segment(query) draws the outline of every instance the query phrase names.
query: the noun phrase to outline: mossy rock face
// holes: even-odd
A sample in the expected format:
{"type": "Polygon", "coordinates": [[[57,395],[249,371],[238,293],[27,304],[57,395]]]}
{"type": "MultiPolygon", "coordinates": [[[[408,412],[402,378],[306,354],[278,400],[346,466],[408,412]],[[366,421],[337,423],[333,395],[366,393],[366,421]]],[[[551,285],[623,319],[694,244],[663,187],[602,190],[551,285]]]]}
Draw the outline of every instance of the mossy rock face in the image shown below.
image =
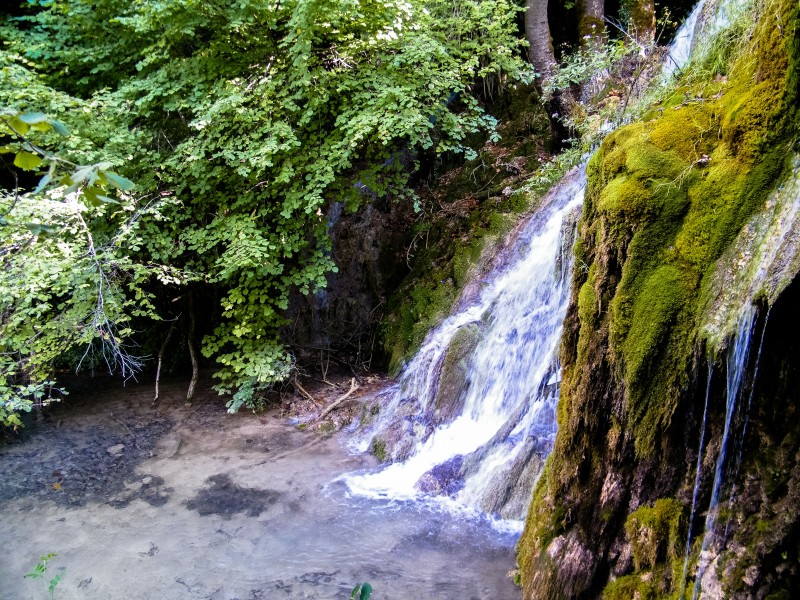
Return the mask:
{"type": "MultiPolygon", "coordinates": [[[[588,183],[578,243],[572,297],[565,321],[561,352],[562,378],[558,416],[559,432],[546,471],[536,489],[518,551],[525,599],[592,597],[617,598],[665,598],[677,592],[676,564],[681,561],[692,491],[696,448],[703,412],[705,365],[721,351],[706,340],[702,324],[717,263],[755,213],[760,212],[785,170],[798,130],[798,4],[792,0],[775,0],[761,13],[746,51],[723,76],[711,81],[687,80],[644,119],[609,135],[587,165],[588,183]],[[628,531],[638,573],[619,571],[611,546],[628,531]],[[564,539],[592,551],[577,573],[560,563],[564,539]],[[619,577],[609,585],[609,572],[619,577]]],[[[724,385],[718,384],[712,398],[706,448],[719,448],[725,411],[724,385]]],[[[713,469],[706,465],[701,492],[709,494],[713,469]]],[[[762,589],[775,590],[774,580],[762,589]]]]}
{"type": "Polygon", "coordinates": [[[632,546],[634,566],[638,572],[644,569],[652,569],[666,560],[678,561],[682,558],[683,544],[686,538],[686,525],[683,505],[675,499],[667,498],[658,500],[651,506],[642,507],[630,514],[626,521],[625,528],[627,536],[632,546]]]}
{"type": "Polygon", "coordinates": [[[479,324],[475,323],[463,327],[455,333],[446,352],[439,380],[435,402],[434,423],[439,424],[449,422],[461,412],[469,385],[469,358],[482,338],[482,329],[479,324]]]}

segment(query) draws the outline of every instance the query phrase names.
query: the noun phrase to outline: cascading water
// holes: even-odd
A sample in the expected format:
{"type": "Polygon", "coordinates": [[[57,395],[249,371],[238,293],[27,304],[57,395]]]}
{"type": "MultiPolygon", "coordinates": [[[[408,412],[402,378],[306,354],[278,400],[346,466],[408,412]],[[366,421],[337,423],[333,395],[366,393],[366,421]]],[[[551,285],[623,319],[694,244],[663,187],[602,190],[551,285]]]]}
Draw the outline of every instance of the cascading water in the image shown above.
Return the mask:
{"type": "Polygon", "coordinates": [[[700,432],[700,439],[697,458],[696,473],[692,497],[692,502],[688,524],[687,538],[685,550],[685,556],[680,585],[681,595],[685,586],[691,550],[692,532],[692,526],[695,514],[701,478],[702,458],[706,427],[709,400],[713,371],[713,362],[709,360],[707,383],[702,421],[700,432]]]}
{"type": "Polygon", "coordinates": [[[714,540],[714,534],[719,512],[719,500],[724,478],[724,472],[732,431],[733,418],[737,410],[737,404],[748,363],[749,351],[756,311],[752,304],[747,304],[739,320],[739,325],[727,355],[726,407],[724,427],[719,454],[716,463],[710,503],[705,522],[705,531],[701,551],[701,556],[692,599],[698,598],[702,585],[702,579],[708,564],[709,558],[707,554],[708,547],[714,540]]]}
{"type": "Polygon", "coordinates": [[[699,0],[678,31],[668,49],[662,72],[662,81],[667,82],[677,72],[683,69],[688,63],[690,59],[704,54],[707,50],[710,42],[721,31],[727,28],[741,15],[745,13],[754,0],[699,0]]]}
{"type": "Polygon", "coordinates": [[[693,598],[697,598],[704,587],[703,576],[714,572],[707,569],[714,557],[709,550],[712,546],[724,546],[731,521],[727,521],[723,535],[718,537],[715,530],[719,509],[719,497],[726,479],[731,480],[728,505],[732,506],[736,491],[736,481],[744,447],[764,337],[769,319],[769,308],[765,317],[747,402],[738,404],[736,395],[740,390],[752,334],[755,311],[754,300],[761,297],[769,306],[800,270],[800,154],[793,157],[793,171],[766,201],[764,210],[753,217],[743,228],[733,246],[720,261],[712,286],[716,300],[710,304],[706,318],[705,334],[712,346],[723,347],[727,332],[734,330],[733,340],[728,353],[728,392],[723,439],[716,465],[712,494],[706,519],[702,548],[695,581],[693,598]],[[738,408],[742,412],[738,417],[739,429],[733,432],[734,410],[738,408]],[[726,462],[730,464],[726,478],[724,468],[726,462]]]}
{"type": "MultiPolygon", "coordinates": [[[[736,483],[739,472],[747,431],[752,403],[758,377],[759,366],[763,347],[764,339],[769,321],[769,309],[765,317],[754,366],[753,377],[750,387],[747,404],[742,410],[744,411],[743,422],[739,435],[735,437],[734,442],[735,455],[732,460],[729,478],[733,481],[727,505],[732,506],[736,493],[736,483]]],[[[724,544],[727,540],[730,523],[730,516],[727,521],[722,539],[724,544]]]]}
{"type": "Polygon", "coordinates": [[[662,76],[666,80],[686,65],[690,57],[698,18],[707,0],[700,0],[695,6],[684,22],[678,30],[672,42],[669,47],[662,72],[662,76]]]}
{"type": "Polygon", "coordinates": [[[459,505],[478,508],[510,518],[521,518],[537,474],[521,474],[534,462],[533,455],[547,456],[556,434],[555,412],[559,374],[557,352],[568,300],[572,262],[571,244],[585,184],[584,167],[551,190],[540,209],[529,219],[496,267],[481,280],[482,290],[462,300],[460,308],[430,334],[395,386],[386,391],[390,398],[378,421],[366,429],[358,445],[361,451],[380,443],[397,462],[376,473],[352,475],[344,479],[352,492],[368,496],[410,500],[425,492],[444,493],[459,505]],[[454,392],[444,384],[442,372],[452,355],[457,355],[464,380],[454,393],[457,397],[442,397],[454,392]],[[513,490],[504,487],[510,480],[529,483],[520,493],[522,500],[515,502],[513,490]],[[452,404],[461,408],[450,419],[443,415],[452,404]],[[392,444],[392,432],[401,433],[405,442],[392,444]]]}

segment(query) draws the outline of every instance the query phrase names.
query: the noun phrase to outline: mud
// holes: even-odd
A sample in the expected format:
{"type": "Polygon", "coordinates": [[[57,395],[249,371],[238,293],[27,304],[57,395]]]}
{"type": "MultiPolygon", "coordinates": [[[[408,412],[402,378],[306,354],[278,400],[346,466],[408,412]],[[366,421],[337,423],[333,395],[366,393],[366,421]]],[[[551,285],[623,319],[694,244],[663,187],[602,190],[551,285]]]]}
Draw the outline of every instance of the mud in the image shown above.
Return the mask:
{"type": "MultiPolygon", "coordinates": [[[[152,385],[122,386],[101,378],[74,390],[65,403],[38,420],[19,440],[0,448],[0,542],[7,550],[0,561],[0,600],[47,599],[47,580],[62,572],[55,599],[155,599],[205,598],[219,600],[290,598],[347,599],[356,582],[370,581],[376,600],[421,598],[505,600],[520,596],[506,574],[513,568],[513,536],[497,533],[487,523],[412,504],[350,498],[337,478],[342,473],[378,467],[373,456],[352,456],[345,451],[346,432],[328,434],[307,415],[298,417],[284,412],[227,414],[223,403],[207,385],[199,389],[193,406],[184,405],[185,381],[162,382],[160,405],[151,410],[152,385]],[[24,579],[42,555],[55,551],[44,579],[24,579]]],[[[315,403],[323,405],[344,392],[328,384],[315,388],[307,384],[315,403]]],[[[333,418],[343,422],[361,410],[358,393],[352,404],[333,418]]]]}

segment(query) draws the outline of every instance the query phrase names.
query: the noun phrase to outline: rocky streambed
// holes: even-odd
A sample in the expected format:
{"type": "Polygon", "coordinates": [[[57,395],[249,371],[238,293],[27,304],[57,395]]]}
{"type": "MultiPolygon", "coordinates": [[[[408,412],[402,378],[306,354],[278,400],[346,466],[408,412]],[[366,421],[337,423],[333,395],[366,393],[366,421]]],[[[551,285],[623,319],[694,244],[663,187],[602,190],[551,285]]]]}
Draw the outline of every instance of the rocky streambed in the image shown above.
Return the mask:
{"type": "Polygon", "coordinates": [[[209,388],[201,389],[193,405],[184,405],[185,381],[162,383],[159,407],[151,409],[152,385],[122,385],[100,378],[80,387],[18,440],[0,447],[0,539],[4,549],[0,567],[0,599],[47,599],[47,581],[63,571],[54,596],[61,599],[169,599],[348,598],[355,583],[369,581],[374,588],[373,598],[512,599],[520,595],[507,574],[514,566],[514,535],[494,531],[489,523],[408,502],[380,501],[351,497],[337,477],[343,473],[378,467],[373,456],[349,454],[344,448],[346,432],[323,434],[317,428],[297,426],[278,410],[259,415],[228,415],[220,399],[209,388]],[[42,555],[56,552],[43,579],[24,578],[42,555]]]}

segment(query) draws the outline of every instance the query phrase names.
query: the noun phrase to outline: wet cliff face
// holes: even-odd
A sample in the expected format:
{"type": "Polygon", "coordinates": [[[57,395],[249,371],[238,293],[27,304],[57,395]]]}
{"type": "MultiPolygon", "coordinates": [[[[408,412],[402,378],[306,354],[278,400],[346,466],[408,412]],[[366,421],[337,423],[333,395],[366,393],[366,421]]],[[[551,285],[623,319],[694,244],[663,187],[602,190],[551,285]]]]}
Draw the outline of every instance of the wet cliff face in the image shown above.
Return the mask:
{"type": "Polygon", "coordinates": [[[793,416],[798,401],[796,319],[787,307],[797,302],[797,283],[783,290],[766,319],[766,300],[756,318],[752,339],[759,342],[766,323],[759,374],[753,386],[757,351],[745,367],[744,395],[752,406],[730,419],[744,439],[725,448],[738,458],[721,465],[724,477],[717,528],[726,532],[700,558],[705,520],[726,423],[726,350],[732,330],[719,327],[712,336],[705,325],[712,306],[717,306],[721,265],[752,218],[764,210],[773,189],[793,167],[787,160],[797,136],[797,2],[775,0],[764,7],[746,50],[725,76],[692,79],[640,121],[611,134],[592,159],[579,241],[576,245],[576,268],[561,354],[563,370],[557,442],[536,490],[518,553],[526,598],[677,598],[684,587],[691,598],[695,577],[702,577],[706,597],[778,597],[797,586],[798,490],[798,426],[793,416]],[[685,558],[701,431],[705,433],[688,563],[685,558]],[[703,421],[709,369],[712,373],[705,427],[703,421]]]}
{"type": "Polygon", "coordinates": [[[288,317],[291,321],[285,329],[285,337],[301,365],[324,371],[344,368],[359,370],[363,367],[385,367],[386,358],[378,339],[379,325],[386,311],[387,299],[408,271],[405,257],[413,215],[412,207],[407,203],[385,198],[374,198],[356,212],[348,212],[340,202],[329,208],[327,218],[332,247],[331,254],[338,271],[327,275],[327,287],[318,293],[305,296],[298,293],[293,296],[288,317]]]}

